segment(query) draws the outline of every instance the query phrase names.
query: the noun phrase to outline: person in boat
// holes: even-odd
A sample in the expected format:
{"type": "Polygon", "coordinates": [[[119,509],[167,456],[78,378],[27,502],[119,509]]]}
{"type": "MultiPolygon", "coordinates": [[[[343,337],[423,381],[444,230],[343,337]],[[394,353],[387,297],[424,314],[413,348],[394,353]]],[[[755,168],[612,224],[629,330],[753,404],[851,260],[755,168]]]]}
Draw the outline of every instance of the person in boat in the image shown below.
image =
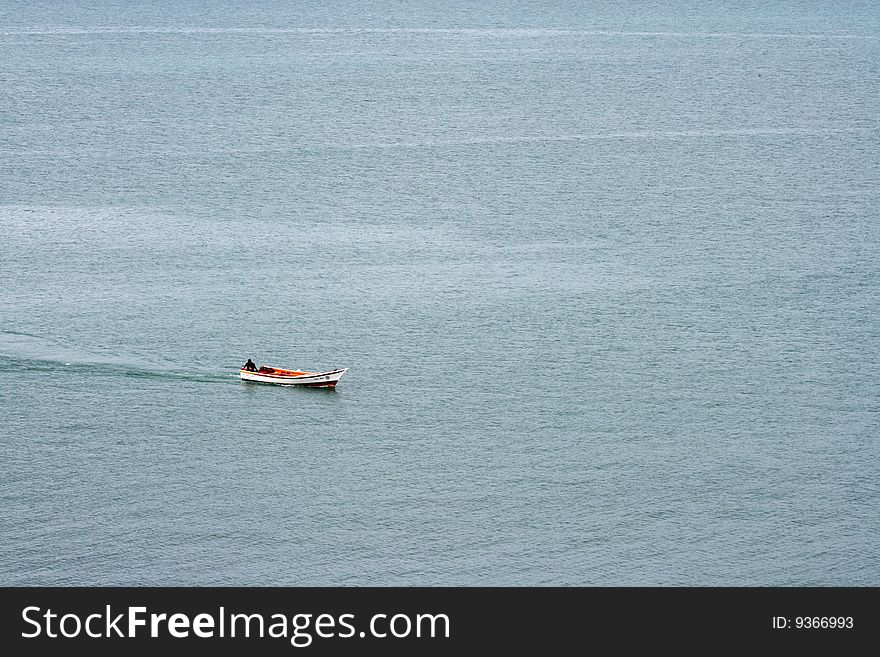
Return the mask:
{"type": "Polygon", "coordinates": [[[256,366],[250,358],[249,357],[243,368],[242,369],[249,371],[256,371],[256,366]]]}

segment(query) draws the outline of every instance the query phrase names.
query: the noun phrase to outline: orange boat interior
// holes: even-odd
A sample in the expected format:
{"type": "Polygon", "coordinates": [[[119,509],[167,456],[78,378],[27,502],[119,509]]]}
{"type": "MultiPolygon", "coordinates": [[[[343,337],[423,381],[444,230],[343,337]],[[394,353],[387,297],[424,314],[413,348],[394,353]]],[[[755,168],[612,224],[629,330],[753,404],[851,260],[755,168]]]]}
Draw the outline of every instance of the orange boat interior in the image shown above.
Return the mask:
{"type": "Polygon", "coordinates": [[[289,370],[265,366],[261,366],[257,371],[259,373],[280,375],[283,376],[300,376],[311,373],[309,372],[294,370],[289,370]]]}

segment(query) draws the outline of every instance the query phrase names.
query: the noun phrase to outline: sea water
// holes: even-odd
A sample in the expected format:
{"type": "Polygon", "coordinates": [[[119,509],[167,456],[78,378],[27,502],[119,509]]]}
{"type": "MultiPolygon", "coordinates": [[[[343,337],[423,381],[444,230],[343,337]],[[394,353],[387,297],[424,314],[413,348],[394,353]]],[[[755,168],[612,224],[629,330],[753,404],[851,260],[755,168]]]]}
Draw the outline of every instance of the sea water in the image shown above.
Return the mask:
{"type": "Polygon", "coordinates": [[[0,583],[13,585],[880,585],[880,352],[880,12],[876,3],[366,3],[344,2],[77,2],[3,2],[0,16],[0,583]],[[308,369],[351,368],[335,391],[242,384],[237,370],[249,356],[259,364],[308,369]]]}

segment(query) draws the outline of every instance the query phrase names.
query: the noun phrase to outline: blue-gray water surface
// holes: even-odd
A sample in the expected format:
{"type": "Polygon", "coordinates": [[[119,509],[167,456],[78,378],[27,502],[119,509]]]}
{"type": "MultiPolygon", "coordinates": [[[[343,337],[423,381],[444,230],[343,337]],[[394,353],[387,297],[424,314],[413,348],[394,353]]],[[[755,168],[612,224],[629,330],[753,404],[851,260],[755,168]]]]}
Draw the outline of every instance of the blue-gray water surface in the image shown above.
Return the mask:
{"type": "Polygon", "coordinates": [[[0,581],[8,585],[880,585],[880,290],[880,9],[876,3],[399,3],[78,2],[4,2],[0,14],[0,581]],[[351,368],[335,392],[243,384],[236,372],[247,358],[281,367],[351,368]]]}

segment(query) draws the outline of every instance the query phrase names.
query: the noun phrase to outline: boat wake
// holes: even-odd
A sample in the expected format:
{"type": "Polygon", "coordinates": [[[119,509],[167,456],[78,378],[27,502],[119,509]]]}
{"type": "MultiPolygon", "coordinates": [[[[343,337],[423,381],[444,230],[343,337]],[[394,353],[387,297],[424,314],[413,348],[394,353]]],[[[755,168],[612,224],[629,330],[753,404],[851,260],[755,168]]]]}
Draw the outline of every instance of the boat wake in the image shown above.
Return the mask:
{"type": "Polygon", "coordinates": [[[149,379],[169,379],[209,383],[230,383],[238,380],[237,372],[222,373],[198,367],[182,369],[178,366],[147,362],[132,357],[116,356],[103,356],[82,351],[76,348],[60,344],[46,338],[26,333],[13,331],[0,331],[0,372],[22,372],[51,374],[55,376],[67,374],[73,376],[116,376],[149,379]]]}

